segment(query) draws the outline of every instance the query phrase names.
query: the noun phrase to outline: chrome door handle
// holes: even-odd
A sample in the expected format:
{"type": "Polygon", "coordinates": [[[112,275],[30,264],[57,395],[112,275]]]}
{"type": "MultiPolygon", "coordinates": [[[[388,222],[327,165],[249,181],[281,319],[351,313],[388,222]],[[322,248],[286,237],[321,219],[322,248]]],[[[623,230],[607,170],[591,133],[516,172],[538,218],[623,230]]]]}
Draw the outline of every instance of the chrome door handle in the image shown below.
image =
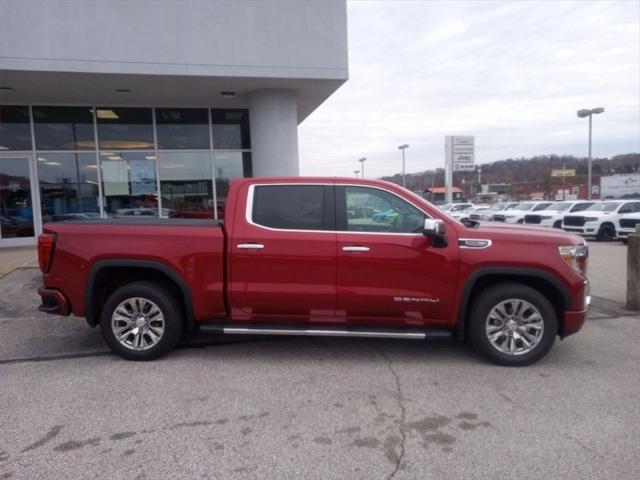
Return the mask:
{"type": "Polygon", "coordinates": [[[366,252],[370,251],[370,248],[365,246],[344,246],[343,245],[342,250],[346,252],[366,252]]]}
{"type": "Polygon", "coordinates": [[[255,250],[259,250],[264,248],[264,244],[252,243],[244,243],[242,244],[238,244],[237,247],[239,249],[255,250]]]}

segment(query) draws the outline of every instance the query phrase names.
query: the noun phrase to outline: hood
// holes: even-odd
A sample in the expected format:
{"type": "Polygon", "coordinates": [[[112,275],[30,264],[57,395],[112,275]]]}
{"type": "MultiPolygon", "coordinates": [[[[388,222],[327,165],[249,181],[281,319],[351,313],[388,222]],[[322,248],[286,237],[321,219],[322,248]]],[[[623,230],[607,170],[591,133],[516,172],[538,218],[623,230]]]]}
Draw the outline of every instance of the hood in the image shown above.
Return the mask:
{"type": "Polygon", "coordinates": [[[591,211],[583,211],[579,212],[576,212],[567,214],[566,216],[577,217],[600,217],[607,216],[615,214],[615,212],[592,211],[591,211]]]}
{"type": "Polygon", "coordinates": [[[497,222],[480,222],[479,226],[472,228],[467,228],[459,232],[460,237],[465,238],[490,239],[495,241],[500,240],[527,243],[543,243],[561,245],[565,245],[584,244],[584,240],[580,236],[557,229],[553,229],[542,227],[538,227],[527,225],[512,224],[497,222]]]}

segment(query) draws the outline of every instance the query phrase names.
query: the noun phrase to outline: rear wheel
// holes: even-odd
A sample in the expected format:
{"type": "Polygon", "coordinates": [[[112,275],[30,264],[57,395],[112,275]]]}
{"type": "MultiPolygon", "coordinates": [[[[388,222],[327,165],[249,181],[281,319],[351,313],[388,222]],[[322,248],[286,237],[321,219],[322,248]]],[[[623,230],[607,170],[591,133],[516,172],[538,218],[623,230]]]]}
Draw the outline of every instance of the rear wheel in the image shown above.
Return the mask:
{"type": "Polygon", "coordinates": [[[560,219],[553,224],[553,228],[560,229],[562,229],[562,222],[560,219]]]}
{"type": "Polygon", "coordinates": [[[101,312],[101,328],[103,337],[112,350],[124,358],[131,360],[152,360],[163,356],[175,347],[182,335],[182,314],[178,303],[173,295],[165,288],[160,285],[149,282],[136,282],[121,287],[114,291],[107,299],[101,312]]]}
{"type": "Polygon", "coordinates": [[[546,355],[553,345],[558,329],[557,316],[551,303],[537,290],[519,283],[503,283],[490,288],[482,292],[472,305],[469,321],[469,338],[475,350],[493,363],[508,366],[524,366],[534,363],[546,355]]]}
{"type": "Polygon", "coordinates": [[[603,224],[600,228],[595,238],[599,241],[611,241],[615,236],[615,230],[613,226],[609,224],[603,224]]]}

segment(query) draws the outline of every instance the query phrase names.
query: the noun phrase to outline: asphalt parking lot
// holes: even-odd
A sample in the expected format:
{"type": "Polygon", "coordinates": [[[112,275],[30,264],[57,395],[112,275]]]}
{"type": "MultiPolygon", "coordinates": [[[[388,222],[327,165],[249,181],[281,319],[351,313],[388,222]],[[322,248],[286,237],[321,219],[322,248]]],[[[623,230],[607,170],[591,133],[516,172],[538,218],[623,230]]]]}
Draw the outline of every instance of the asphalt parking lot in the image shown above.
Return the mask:
{"type": "Polygon", "coordinates": [[[617,243],[592,247],[591,272],[595,302],[591,317],[582,332],[556,344],[551,353],[539,364],[519,370],[487,365],[456,340],[429,342],[333,339],[197,337],[163,360],[150,363],[130,363],[108,353],[98,332],[79,319],[48,316],[37,312],[38,270],[21,268],[0,279],[0,479],[229,479],[285,478],[306,479],[400,479],[493,478],[636,479],[640,474],[640,382],[639,315],[625,311],[617,296],[621,284],[611,272],[624,257],[625,247],[617,243]]]}

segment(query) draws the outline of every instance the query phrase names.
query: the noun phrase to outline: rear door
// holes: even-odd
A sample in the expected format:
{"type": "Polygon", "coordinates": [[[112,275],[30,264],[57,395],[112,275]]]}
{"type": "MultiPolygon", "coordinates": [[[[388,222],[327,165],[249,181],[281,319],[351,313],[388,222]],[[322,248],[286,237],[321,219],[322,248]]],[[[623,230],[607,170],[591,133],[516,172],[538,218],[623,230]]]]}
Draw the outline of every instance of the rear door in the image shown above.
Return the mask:
{"type": "Polygon", "coordinates": [[[418,326],[448,322],[450,310],[456,290],[458,274],[458,240],[453,229],[448,232],[449,246],[437,249],[422,233],[426,214],[417,207],[390,191],[378,187],[336,185],[336,210],[338,255],[337,296],[337,314],[350,325],[409,326],[418,326]]]}
{"type": "Polygon", "coordinates": [[[334,188],[332,184],[295,184],[291,183],[267,184],[245,184],[237,197],[247,201],[236,209],[229,245],[228,274],[232,315],[238,320],[291,321],[331,321],[335,319],[336,285],[336,244],[334,188]]]}

